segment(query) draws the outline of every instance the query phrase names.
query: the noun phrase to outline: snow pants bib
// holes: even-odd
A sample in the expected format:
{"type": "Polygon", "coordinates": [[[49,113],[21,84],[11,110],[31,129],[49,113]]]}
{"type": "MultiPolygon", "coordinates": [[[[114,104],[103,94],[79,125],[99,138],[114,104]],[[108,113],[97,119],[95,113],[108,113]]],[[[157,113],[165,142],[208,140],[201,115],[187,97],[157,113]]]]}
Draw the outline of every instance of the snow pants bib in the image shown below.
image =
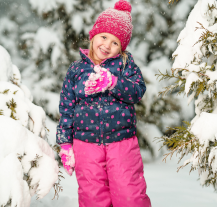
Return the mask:
{"type": "Polygon", "coordinates": [[[150,200],[146,193],[146,183],[143,174],[143,165],[139,147],[137,138],[135,135],[134,137],[126,140],[105,145],[97,145],[92,143],[88,143],[75,139],[73,141],[73,147],[75,158],[75,171],[79,187],[78,191],[79,201],[79,207],[151,207],[150,200]]]}

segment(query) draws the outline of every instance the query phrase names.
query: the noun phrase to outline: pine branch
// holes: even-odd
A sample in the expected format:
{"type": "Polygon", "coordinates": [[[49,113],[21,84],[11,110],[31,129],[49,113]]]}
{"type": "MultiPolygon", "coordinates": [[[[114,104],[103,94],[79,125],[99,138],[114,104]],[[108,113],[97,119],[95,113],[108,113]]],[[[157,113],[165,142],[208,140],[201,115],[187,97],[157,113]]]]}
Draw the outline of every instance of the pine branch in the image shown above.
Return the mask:
{"type": "Polygon", "coordinates": [[[211,7],[208,3],[208,11],[211,11],[215,9],[217,10],[216,6],[212,4],[211,7]]]}
{"type": "Polygon", "coordinates": [[[52,146],[52,149],[58,154],[59,154],[61,149],[59,145],[55,144],[56,145],[52,146]]]}
{"type": "Polygon", "coordinates": [[[45,128],[49,133],[50,131],[46,126],[45,128]]]}
{"type": "Polygon", "coordinates": [[[10,117],[14,119],[14,120],[18,120],[17,119],[15,116],[16,110],[14,109],[18,106],[17,105],[13,98],[8,102],[6,102],[6,104],[11,111],[11,113],[10,117]]]}
{"type": "Polygon", "coordinates": [[[199,39],[193,46],[196,44],[205,40],[209,37],[214,37],[213,33],[206,29],[202,24],[203,23],[197,22],[201,27],[196,27],[195,31],[199,29],[203,29],[206,31],[201,33],[203,34],[199,37],[199,39]]]}
{"type": "MultiPolygon", "coordinates": [[[[193,72],[199,74],[199,78],[200,76],[204,77],[203,76],[208,78],[209,79],[210,79],[209,76],[206,75],[200,72],[194,71],[193,72]]],[[[189,69],[181,68],[177,68],[172,70],[184,70],[190,72],[192,71],[187,70],[189,69]]]]}
{"type": "Polygon", "coordinates": [[[13,84],[19,86],[17,87],[21,87],[11,78],[10,80],[13,84]]]}
{"type": "Polygon", "coordinates": [[[54,198],[57,197],[57,201],[59,197],[59,193],[63,191],[63,189],[61,185],[60,184],[61,178],[65,179],[63,175],[62,177],[62,173],[63,172],[59,171],[58,178],[58,182],[53,185],[54,190],[55,192],[54,196],[52,200],[56,199],[54,198]]]}
{"type": "MultiPolygon", "coordinates": [[[[214,188],[216,188],[217,177],[217,173],[213,172],[212,165],[212,164],[216,158],[215,155],[212,159],[210,164],[209,161],[209,157],[211,150],[217,146],[217,141],[209,141],[209,144],[206,146],[205,145],[200,143],[199,139],[193,135],[190,131],[191,126],[189,122],[184,122],[187,126],[188,127],[183,126],[171,128],[168,129],[177,131],[169,137],[165,136],[160,137],[155,139],[159,140],[164,142],[163,143],[162,147],[164,146],[168,146],[171,151],[171,152],[168,153],[164,155],[163,161],[167,162],[166,161],[168,157],[172,158],[172,157],[176,152],[176,155],[180,154],[178,164],[189,152],[193,152],[194,159],[198,159],[198,161],[199,165],[196,167],[192,165],[189,173],[194,170],[198,168],[203,171],[208,171],[209,173],[208,178],[205,182],[205,186],[213,185],[214,188]],[[207,148],[206,149],[201,152],[201,150],[205,147],[207,148]],[[197,153],[197,155],[194,154],[197,153]]],[[[177,168],[177,172],[178,172],[193,161],[189,160],[190,161],[177,168]]]]}
{"type": "Polygon", "coordinates": [[[200,93],[202,93],[205,89],[204,84],[205,86],[205,82],[199,82],[198,85],[197,89],[196,87],[196,92],[195,97],[198,97],[200,93]]]}
{"type": "Polygon", "coordinates": [[[40,156],[36,154],[36,158],[35,156],[34,160],[31,161],[31,168],[36,167],[38,167],[38,160],[43,156],[40,156]]]}
{"type": "Polygon", "coordinates": [[[33,124],[34,127],[34,121],[30,115],[28,115],[31,120],[32,120],[33,124]]]}
{"type": "Polygon", "coordinates": [[[166,79],[176,78],[181,80],[185,80],[186,79],[179,76],[175,76],[173,72],[171,76],[168,72],[167,70],[166,73],[167,74],[163,74],[160,70],[158,70],[160,74],[155,74],[156,77],[157,75],[157,79],[160,78],[159,81],[159,82],[166,79]]]}
{"type": "Polygon", "coordinates": [[[8,94],[9,90],[10,89],[7,89],[2,92],[0,92],[2,94],[8,94]]]}
{"type": "MultiPolygon", "coordinates": [[[[183,126],[173,127],[174,128],[169,127],[168,130],[173,131],[175,131],[176,132],[169,137],[165,136],[160,137],[155,139],[158,140],[163,141],[163,146],[167,146],[170,148],[167,150],[171,150],[172,151],[164,155],[165,156],[163,160],[164,161],[166,162],[167,157],[170,156],[172,157],[175,152],[179,153],[181,149],[182,151],[188,148],[186,147],[189,146],[190,143],[192,147],[196,147],[198,145],[194,143],[193,143],[196,139],[194,135],[190,133],[190,128],[191,126],[189,122],[185,121],[184,124],[187,126],[183,126]]],[[[180,160],[184,157],[183,155],[180,160]]]]}
{"type": "MultiPolygon", "coordinates": [[[[170,160],[176,151],[178,155],[179,151],[179,150],[183,150],[183,148],[184,148],[190,144],[192,144],[194,140],[193,139],[187,142],[182,142],[182,144],[178,143],[174,143],[174,149],[170,152],[166,154],[163,155],[165,156],[162,161],[165,161],[166,164],[166,158],[167,160],[168,156],[170,156],[170,160]]],[[[183,154],[179,160],[179,162],[180,162],[182,158],[183,158],[185,154],[183,152],[183,154]]]]}
{"type": "Polygon", "coordinates": [[[158,92],[160,93],[157,95],[161,96],[159,95],[163,96],[166,96],[170,91],[170,93],[179,87],[178,83],[177,85],[172,85],[164,88],[164,91],[158,92]]]}
{"type": "MultiPolygon", "coordinates": [[[[173,4],[175,1],[175,0],[169,0],[169,4],[173,4]]],[[[176,0],[176,2],[178,2],[180,0],[176,0]]]]}

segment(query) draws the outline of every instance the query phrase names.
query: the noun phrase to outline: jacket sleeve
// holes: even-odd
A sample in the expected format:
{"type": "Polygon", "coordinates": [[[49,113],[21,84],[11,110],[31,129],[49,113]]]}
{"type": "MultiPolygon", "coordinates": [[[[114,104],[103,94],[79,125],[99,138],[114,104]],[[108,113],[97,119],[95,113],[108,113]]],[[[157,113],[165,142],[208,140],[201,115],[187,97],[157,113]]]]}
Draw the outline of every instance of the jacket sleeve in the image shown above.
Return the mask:
{"type": "Polygon", "coordinates": [[[71,67],[72,69],[73,64],[71,64],[66,75],[62,88],[60,95],[60,101],[59,106],[60,118],[58,126],[57,125],[56,142],[57,144],[72,143],[73,141],[72,137],[73,129],[73,123],[74,111],[75,103],[76,99],[74,91],[74,83],[72,80],[72,72],[71,67]]]}
{"type": "Polygon", "coordinates": [[[129,104],[135,104],[139,102],[143,96],[146,90],[146,88],[144,80],[142,76],[141,70],[139,68],[134,62],[132,55],[128,56],[127,64],[118,77],[117,82],[117,83],[113,89],[111,90],[111,94],[116,98],[120,100],[129,104]]]}

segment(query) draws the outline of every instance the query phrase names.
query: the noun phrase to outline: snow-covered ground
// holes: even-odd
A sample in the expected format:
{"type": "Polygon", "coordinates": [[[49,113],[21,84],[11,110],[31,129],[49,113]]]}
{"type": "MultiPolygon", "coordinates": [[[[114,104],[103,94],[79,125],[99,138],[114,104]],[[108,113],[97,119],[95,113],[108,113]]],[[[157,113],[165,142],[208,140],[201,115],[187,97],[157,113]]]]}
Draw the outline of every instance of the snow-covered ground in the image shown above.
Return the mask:
{"type": "Polygon", "coordinates": [[[144,174],[146,179],[147,185],[147,192],[152,202],[153,207],[217,207],[217,196],[212,187],[205,188],[200,186],[200,182],[198,180],[198,175],[197,171],[193,172],[189,175],[190,166],[186,166],[183,170],[182,168],[177,174],[176,170],[179,165],[177,166],[178,158],[174,157],[172,160],[168,160],[166,164],[160,160],[149,164],[144,164],[144,174]]]}
{"type": "MultiPolygon", "coordinates": [[[[147,193],[150,198],[152,203],[152,207],[217,207],[217,196],[212,187],[204,188],[201,187],[199,181],[197,181],[198,177],[197,171],[193,172],[189,175],[189,168],[188,166],[181,170],[177,174],[176,170],[179,165],[177,165],[178,158],[174,157],[171,161],[168,160],[166,164],[160,160],[150,163],[144,163],[144,174],[147,184],[147,193]]],[[[31,207],[60,207],[78,207],[78,200],[77,189],[78,187],[75,175],[74,173],[72,177],[68,176],[62,168],[61,170],[65,178],[61,182],[64,191],[59,194],[59,199],[52,200],[55,191],[51,190],[49,194],[42,199],[37,201],[35,197],[32,198],[31,207]]]]}

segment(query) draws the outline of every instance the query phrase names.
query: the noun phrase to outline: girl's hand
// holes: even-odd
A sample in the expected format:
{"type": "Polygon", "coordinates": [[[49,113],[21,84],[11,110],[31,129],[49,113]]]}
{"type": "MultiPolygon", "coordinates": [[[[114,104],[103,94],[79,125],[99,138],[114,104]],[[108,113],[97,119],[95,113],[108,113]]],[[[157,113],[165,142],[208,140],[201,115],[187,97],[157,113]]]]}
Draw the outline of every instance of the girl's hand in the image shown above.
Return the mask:
{"type": "Polygon", "coordinates": [[[61,145],[61,150],[59,154],[60,158],[61,156],[61,162],[62,160],[63,166],[64,168],[68,175],[69,174],[71,176],[74,170],[75,162],[74,154],[73,152],[72,145],[70,144],[61,144],[60,147],[61,145]]]}
{"type": "Polygon", "coordinates": [[[117,81],[117,77],[113,76],[107,69],[103,68],[98,65],[97,64],[94,68],[94,71],[97,73],[91,73],[88,79],[85,84],[85,94],[89,94],[88,95],[96,93],[103,92],[106,90],[111,90],[116,85],[117,81]]]}

